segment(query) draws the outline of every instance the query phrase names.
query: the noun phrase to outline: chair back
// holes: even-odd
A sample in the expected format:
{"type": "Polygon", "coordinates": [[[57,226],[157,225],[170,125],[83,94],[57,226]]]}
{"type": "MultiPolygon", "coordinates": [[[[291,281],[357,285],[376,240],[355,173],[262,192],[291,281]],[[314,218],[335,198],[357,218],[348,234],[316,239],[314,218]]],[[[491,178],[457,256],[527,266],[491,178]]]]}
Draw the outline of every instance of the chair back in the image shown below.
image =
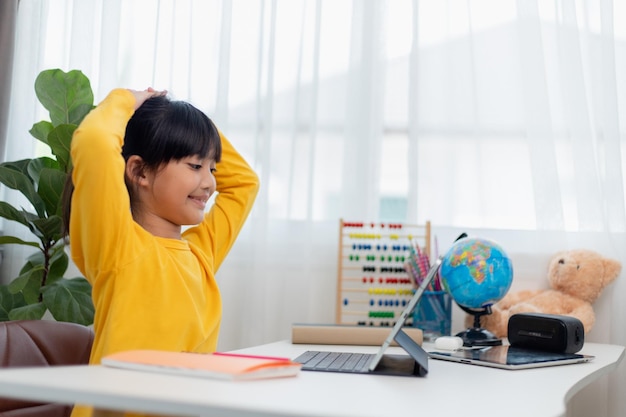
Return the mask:
{"type": "MultiPolygon", "coordinates": [[[[0,367],[24,367],[70,365],[88,364],[94,336],[92,329],[88,327],[74,323],[60,322],[49,320],[18,320],[12,321],[0,322],[0,367]]],[[[71,414],[72,406],[60,404],[45,404],[4,398],[0,398],[0,417],[67,417],[71,414]]]]}

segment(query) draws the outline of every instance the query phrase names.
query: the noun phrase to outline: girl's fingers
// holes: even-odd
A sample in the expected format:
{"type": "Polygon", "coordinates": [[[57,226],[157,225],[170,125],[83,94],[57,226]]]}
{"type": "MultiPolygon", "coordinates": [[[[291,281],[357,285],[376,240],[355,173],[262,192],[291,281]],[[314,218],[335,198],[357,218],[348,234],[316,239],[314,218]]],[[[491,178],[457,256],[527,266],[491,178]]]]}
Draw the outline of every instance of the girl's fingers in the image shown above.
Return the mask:
{"type": "Polygon", "coordinates": [[[158,96],[162,96],[167,94],[167,90],[155,90],[154,88],[150,87],[148,87],[145,91],[149,93],[151,93],[150,97],[158,96]]]}

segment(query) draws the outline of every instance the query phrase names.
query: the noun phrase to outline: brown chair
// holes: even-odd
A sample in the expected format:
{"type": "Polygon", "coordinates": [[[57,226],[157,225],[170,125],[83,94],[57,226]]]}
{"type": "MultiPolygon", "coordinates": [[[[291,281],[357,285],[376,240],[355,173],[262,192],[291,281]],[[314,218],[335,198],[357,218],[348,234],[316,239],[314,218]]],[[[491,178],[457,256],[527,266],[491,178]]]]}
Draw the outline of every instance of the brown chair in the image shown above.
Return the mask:
{"type": "MultiPolygon", "coordinates": [[[[79,324],[46,320],[19,320],[15,321],[0,322],[0,367],[23,367],[88,364],[94,335],[90,328],[79,324]]],[[[43,404],[5,398],[0,398],[0,417],[66,417],[70,415],[73,406],[51,403],[43,404]]]]}

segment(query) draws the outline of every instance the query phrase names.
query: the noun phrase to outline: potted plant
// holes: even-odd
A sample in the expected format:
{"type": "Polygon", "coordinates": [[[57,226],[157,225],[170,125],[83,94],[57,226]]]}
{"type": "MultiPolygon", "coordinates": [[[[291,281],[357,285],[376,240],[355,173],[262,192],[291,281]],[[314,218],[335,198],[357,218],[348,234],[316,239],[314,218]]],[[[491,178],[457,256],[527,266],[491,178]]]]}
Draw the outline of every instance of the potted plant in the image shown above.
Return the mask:
{"type": "Polygon", "coordinates": [[[17,222],[28,228],[33,239],[26,240],[13,236],[0,236],[0,244],[15,244],[31,246],[35,251],[26,260],[18,275],[7,284],[0,285],[0,321],[23,319],[41,319],[48,310],[55,320],[72,322],[88,325],[93,323],[94,309],[91,297],[91,286],[84,277],[64,278],[69,265],[69,258],[65,250],[68,243],[63,235],[62,200],[64,185],[71,169],[70,144],[73,132],[82,120],[93,108],[93,94],[89,80],[81,71],[75,70],[66,73],[58,69],[41,71],[35,82],[35,90],[38,100],[49,113],[50,121],[42,121],[35,123],[30,131],[32,136],[50,147],[51,156],[0,163],[0,182],[10,189],[20,192],[31,205],[27,208],[17,208],[6,202],[0,200],[0,216],[7,220],[17,222]]]}

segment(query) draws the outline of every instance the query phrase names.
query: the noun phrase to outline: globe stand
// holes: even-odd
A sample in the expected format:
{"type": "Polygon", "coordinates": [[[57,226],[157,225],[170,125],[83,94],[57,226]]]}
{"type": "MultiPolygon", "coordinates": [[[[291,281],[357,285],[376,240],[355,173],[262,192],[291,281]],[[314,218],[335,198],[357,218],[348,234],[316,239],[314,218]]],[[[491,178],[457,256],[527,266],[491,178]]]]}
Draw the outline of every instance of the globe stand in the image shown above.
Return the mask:
{"type": "Polygon", "coordinates": [[[492,314],[491,306],[487,306],[482,308],[469,308],[459,305],[460,308],[469,314],[474,315],[474,320],[473,327],[459,333],[455,336],[461,337],[463,341],[463,346],[493,346],[502,345],[502,340],[496,337],[493,333],[486,329],[481,328],[480,323],[480,317],[484,315],[492,314]]]}

